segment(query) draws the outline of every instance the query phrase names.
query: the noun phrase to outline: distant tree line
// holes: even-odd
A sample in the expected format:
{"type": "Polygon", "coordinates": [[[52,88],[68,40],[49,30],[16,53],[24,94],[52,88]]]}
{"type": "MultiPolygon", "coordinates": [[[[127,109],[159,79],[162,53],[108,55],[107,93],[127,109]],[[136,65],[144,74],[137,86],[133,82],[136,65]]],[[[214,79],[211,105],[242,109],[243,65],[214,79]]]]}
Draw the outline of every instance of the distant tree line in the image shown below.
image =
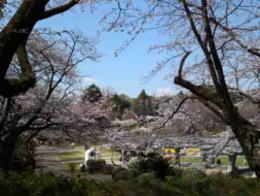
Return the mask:
{"type": "MultiPolygon", "coordinates": [[[[107,104],[112,107],[114,117],[120,119],[121,119],[126,109],[133,111],[138,117],[143,116],[151,115],[152,116],[156,114],[156,110],[158,106],[157,102],[155,97],[149,95],[144,91],[146,90],[142,90],[139,95],[135,98],[131,98],[128,96],[124,94],[115,94],[109,96],[111,96],[107,104]]],[[[82,100],[88,100],[91,102],[95,102],[99,100],[103,95],[100,89],[97,85],[93,84],[86,88],[83,95],[82,100]]]]}

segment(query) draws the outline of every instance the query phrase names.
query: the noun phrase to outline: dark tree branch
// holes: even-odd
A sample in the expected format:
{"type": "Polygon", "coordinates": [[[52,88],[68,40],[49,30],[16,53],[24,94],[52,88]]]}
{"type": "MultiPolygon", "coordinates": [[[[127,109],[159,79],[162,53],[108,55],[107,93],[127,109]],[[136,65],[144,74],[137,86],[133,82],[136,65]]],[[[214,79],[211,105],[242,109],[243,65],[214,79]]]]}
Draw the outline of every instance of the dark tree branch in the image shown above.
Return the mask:
{"type": "Polygon", "coordinates": [[[182,79],[182,72],[184,64],[187,58],[191,53],[189,50],[187,53],[186,51],[186,54],[182,57],[179,68],[178,73],[178,77],[181,77],[182,79]]]}
{"type": "Polygon", "coordinates": [[[174,78],[174,83],[183,87],[187,89],[200,98],[204,99],[206,101],[210,101],[217,105],[220,108],[218,109],[223,109],[223,105],[214,87],[210,86],[198,85],[196,85],[182,78],[182,73],[183,67],[187,58],[189,54],[189,52],[182,57],[179,67],[178,74],[179,75],[174,78]]]}
{"type": "Polygon", "coordinates": [[[202,41],[202,38],[196,27],[195,23],[193,19],[192,14],[186,1],[187,0],[182,0],[182,3],[184,7],[185,11],[191,26],[191,28],[205,56],[207,60],[207,61],[214,85],[219,89],[219,83],[216,71],[215,71],[213,62],[211,58],[211,55],[207,47],[207,43],[202,41]]]}
{"type": "Polygon", "coordinates": [[[207,0],[201,0],[203,9],[203,15],[205,26],[206,36],[208,40],[211,55],[213,62],[213,64],[208,63],[209,68],[211,69],[215,69],[217,76],[218,81],[218,85],[215,85],[219,95],[220,96],[223,98],[223,102],[225,103],[227,107],[232,108],[233,106],[228,92],[224,74],[221,61],[220,60],[216,47],[214,38],[210,24],[210,22],[207,9],[208,9],[208,7],[207,0]]]}
{"type": "Polygon", "coordinates": [[[28,77],[30,79],[35,81],[35,74],[33,72],[31,65],[29,61],[27,52],[25,46],[26,45],[23,45],[19,46],[16,53],[18,58],[20,69],[21,67],[22,76],[24,77],[28,77]]]}
{"type": "Polygon", "coordinates": [[[20,69],[21,67],[21,74],[20,78],[10,79],[0,79],[1,86],[0,87],[0,94],[5,97],[11,97],[25,92],[30,88],[34,86],[36,81],[36,78],[29,61],[28,57],[27,52],[24,45],[20,45],[18,48],[16,53],[18,58],[20,69]]]}
{"type": "Polygon", "coordinates": [[[61,6],[45,11],[41,17],[40,16],[40,20],[42,20],[53,16],[56,15],[60,14],[70,9],[74,6],[79,3],[80,0],[71,0],[71,1],[61,6]]]}

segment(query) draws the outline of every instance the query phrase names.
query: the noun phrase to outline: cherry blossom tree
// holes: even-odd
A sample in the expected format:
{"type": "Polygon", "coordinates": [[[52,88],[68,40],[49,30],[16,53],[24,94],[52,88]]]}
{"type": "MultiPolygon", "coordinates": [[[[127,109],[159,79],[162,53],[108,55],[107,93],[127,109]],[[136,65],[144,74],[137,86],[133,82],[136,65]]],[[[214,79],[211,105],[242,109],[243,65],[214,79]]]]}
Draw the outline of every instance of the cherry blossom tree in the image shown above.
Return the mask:
{"type": "Polygon", "coordinates": [[[33,71],[34,67],[31,65],[26,47],[29,38],[33,31],[36,24],[41,21],[67,11],[76,5],[80,3],[80,0],[72,0],[64,3],[58,0],[44,0],[40,1],[30,0],[19,1],[13,0],[11,1],[0,1],[2,3],[0,5],[1,15],[6,21],[1,18],[0,47],[0,57],[1,61],[0,66],[0,94],[5,97],[11,97],[27,91],[27,90],[35,85],[37,79],[33,71]],[[19,61],[20,73],[19,77],[15,78],[8,78],[7,73],[11,66],[11,63],[14,56],[18,56],[17,57],[19,61]]]}
{"type": "MultiPolygon", "coordinates": [[[[37,81],[37,85],[26,93],[15,97],[1,97],[0,133],[0,165],[3,170],[8,172],[12,158],[13,152],[17,141],[20,136],[25,133],[31,135],[37,135],[40,131],[52,128],[60,131],[65,124],[66,119],[61,115],[64,111],[69,110],[69,106],[73,103],[73,95],[76,87],[78,75],[76,69],[78,64],[86,60],[94,60],[99,57],[95,49],[95,43],[89,38],[85,37],[81,34],[65,31],[59,34],[49,32],[44,37],[38,34],[33,34],[27,42],[27,49],[29,53],[28,57],[34,67],[34,74],[37,81]]],[[[11,77],[19,77],[20,71],[19,58],[13,60],[13,65],[8,74],[11,77]]]]}
{"type": "Polygon", "coordinates": [[[108,103],[110,96],[102,96],[98,101],[94,102],[86,100],[83,101],[80,99],[69,106],[68,111],[66,109],[62,114],[66,120],[60,119],[63,124],[63,130],[71,140],[77,143],[89,146],[95,144],[100,141],[106,141],[105,133],[106,129],[110,128],[111,124],[112,109],[108,103]]]}
{"type": "MultiPolygon", "coordinates": [[[[179,66],[175,68],[173,76],[175,84],[189,90],[200,101],[218,116],[225,123],[230,126],[241,146],[251,169],[255,171],[257,176],[260,176],[260,160],[259,156],[260,140],[260,135],[259,128],[247,118],[243,117],[236,107],[231,97],[231,89],[235,89],[243,94],[245,89],[257,87],[259,74],[259,25],[259,2],[254,0],[250,1],[240,0],[226,0],[222,1],[214,0],[204,0],[192,1],[188,0],[164,1],[158,0],[152,1],[148,0],[141,4],[134,0],[130,1],[116,1],[112,10],[103,19],[107,26],[107,30],[115,29],[116,31],[129,33],[131,37],[115,54],[118,55],[140,34],[149,30],[157,30],[166,39],[158,39],[164,42],[156,45],[151,49],[157,49],[162,52],[166,51],[169,56],[157,65],[155,70],[159,70],[165,66],[170,64],[175,65],[179,62],[179,66]]],[[[254,102],[259,103],[259,97],[252,100],[247,93],[247,97],[254,102]]]]}

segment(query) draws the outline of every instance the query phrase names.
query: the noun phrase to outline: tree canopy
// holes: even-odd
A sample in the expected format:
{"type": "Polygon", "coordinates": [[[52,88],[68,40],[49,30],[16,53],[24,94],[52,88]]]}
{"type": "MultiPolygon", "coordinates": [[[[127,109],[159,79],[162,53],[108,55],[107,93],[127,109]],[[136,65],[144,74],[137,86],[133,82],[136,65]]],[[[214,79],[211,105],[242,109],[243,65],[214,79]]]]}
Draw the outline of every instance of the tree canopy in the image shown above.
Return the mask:
{"type": "Polygon", "coordinates": [[[83,94],[81,100],[82,98],[83,103],[85,101],[88,101],[92,103],[99,101],[103,95],[102,94],[100,88],[94,84],[93,84],[88,87],[86,89],[83,94]]]}

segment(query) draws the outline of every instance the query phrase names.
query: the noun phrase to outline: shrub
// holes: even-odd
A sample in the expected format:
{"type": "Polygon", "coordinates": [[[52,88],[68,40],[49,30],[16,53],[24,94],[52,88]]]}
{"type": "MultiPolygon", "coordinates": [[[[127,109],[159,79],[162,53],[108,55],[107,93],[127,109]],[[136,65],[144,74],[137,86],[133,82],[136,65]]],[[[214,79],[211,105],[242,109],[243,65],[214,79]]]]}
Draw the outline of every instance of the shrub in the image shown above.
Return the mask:
{"type": "Polygon", "coordinates": [[[166,183],[162,183],[162,185],[161,186],[159,191],[158,189],[158,195],[162,194],[163,195],[168,195],[181,196],[185,195],[182,190],[174,186],[170,186],[172,185],[166,183]]]}
{"type": "Polygon", "coordinates": [[[187,172],[193,174],[193,176],[194,176],[198,177],[196,178],[207,177],[206,173],[202,170],[201,169],[197,169],[193,168],[194,169],[187,170],[187,172]]]}
{"type": "Polygon", "coordinates": [[[90,173],[99,172],[103,171],[104,168],[106,164],[106,161],[101,159],[97,160],[88,160],[87,163],[87,168],[90,173]]]}
{"type": "Polygon", "coordinates": [[[112,175],[112,179],[115,181],[124,180],[128,180],[133,179],[134,175],[134,173],[130,170],[124,168],[120,168],[116,170],[115,170],[112,175]]]}
{"type": "Polygon", "coordinates": [[[169,176],[176,178],[181,178],[183,174],[184,171],[183,170],[179,168],[171,167],[169,170],[169,176]]]}
{"type": "Polygon", "coordinates": [[[260,180],[255,178],[248,179],[241,177],[232,177],[221,174],[206,175],[188,171],[183,171],[181,175],[170,176],[165,176],[163,180],[156,178],[156,176],[153,172],[143,173],[135,178],[133,172],[123,168],[119,168],[116,173],[113,173],[114,176],[113,181],[105,181],[91,180],[74,177],[66,177],[62,176],[58,177],[51,173],[35,174],[37,173],[11,173],[10,177],[0,179],[0,195],[7,196],[73,196],[96,195],[147,195],[151,196],[162,195],[169,196],[173,195],[180,196],[197,196],[201,195],[206,196],[218,196],[222,195],[229,196],[251,196],[260,195],[260,180]]]}
{"type": "Polygon", "coordinates": [[[156,177],[154,173],[142,173],[144,174],[139,175],[137,179],[138,184],[143,187],[147,187],[151,185],[152,181],[155,180],[156,177]]]}
{"type": "Polygon", "coordinates": [[[134,162],[130,165],[130,169],[134,169],[135,170],[140,172],[138,173],[141,173],[154,172],[157,178],[164,178],[164,176],[168,175],[170,171],[170,169],[169,162],[161,156],[157,154],[152,154],[152,155],[145,157],[141,157],[134,162]]]}
{"type": "Polygon", "coordinates": [[[80,171],[83,172],[87,171],[86,170],[86,167],[83,163],[80,167],[80,171]]]}
{"type": "Polygon", "coordinates": [[[114,169],[113,165],[105,165],[103,169],[104,174],[108,174],[112,175],[114,170],[114,169]]]}
{"type": "Polygon", "coordinates": [[[69,163],[68,166],[70,170],[71,174],[73,174],[76,170],[77,164],[75,163],[69,163]]]}

